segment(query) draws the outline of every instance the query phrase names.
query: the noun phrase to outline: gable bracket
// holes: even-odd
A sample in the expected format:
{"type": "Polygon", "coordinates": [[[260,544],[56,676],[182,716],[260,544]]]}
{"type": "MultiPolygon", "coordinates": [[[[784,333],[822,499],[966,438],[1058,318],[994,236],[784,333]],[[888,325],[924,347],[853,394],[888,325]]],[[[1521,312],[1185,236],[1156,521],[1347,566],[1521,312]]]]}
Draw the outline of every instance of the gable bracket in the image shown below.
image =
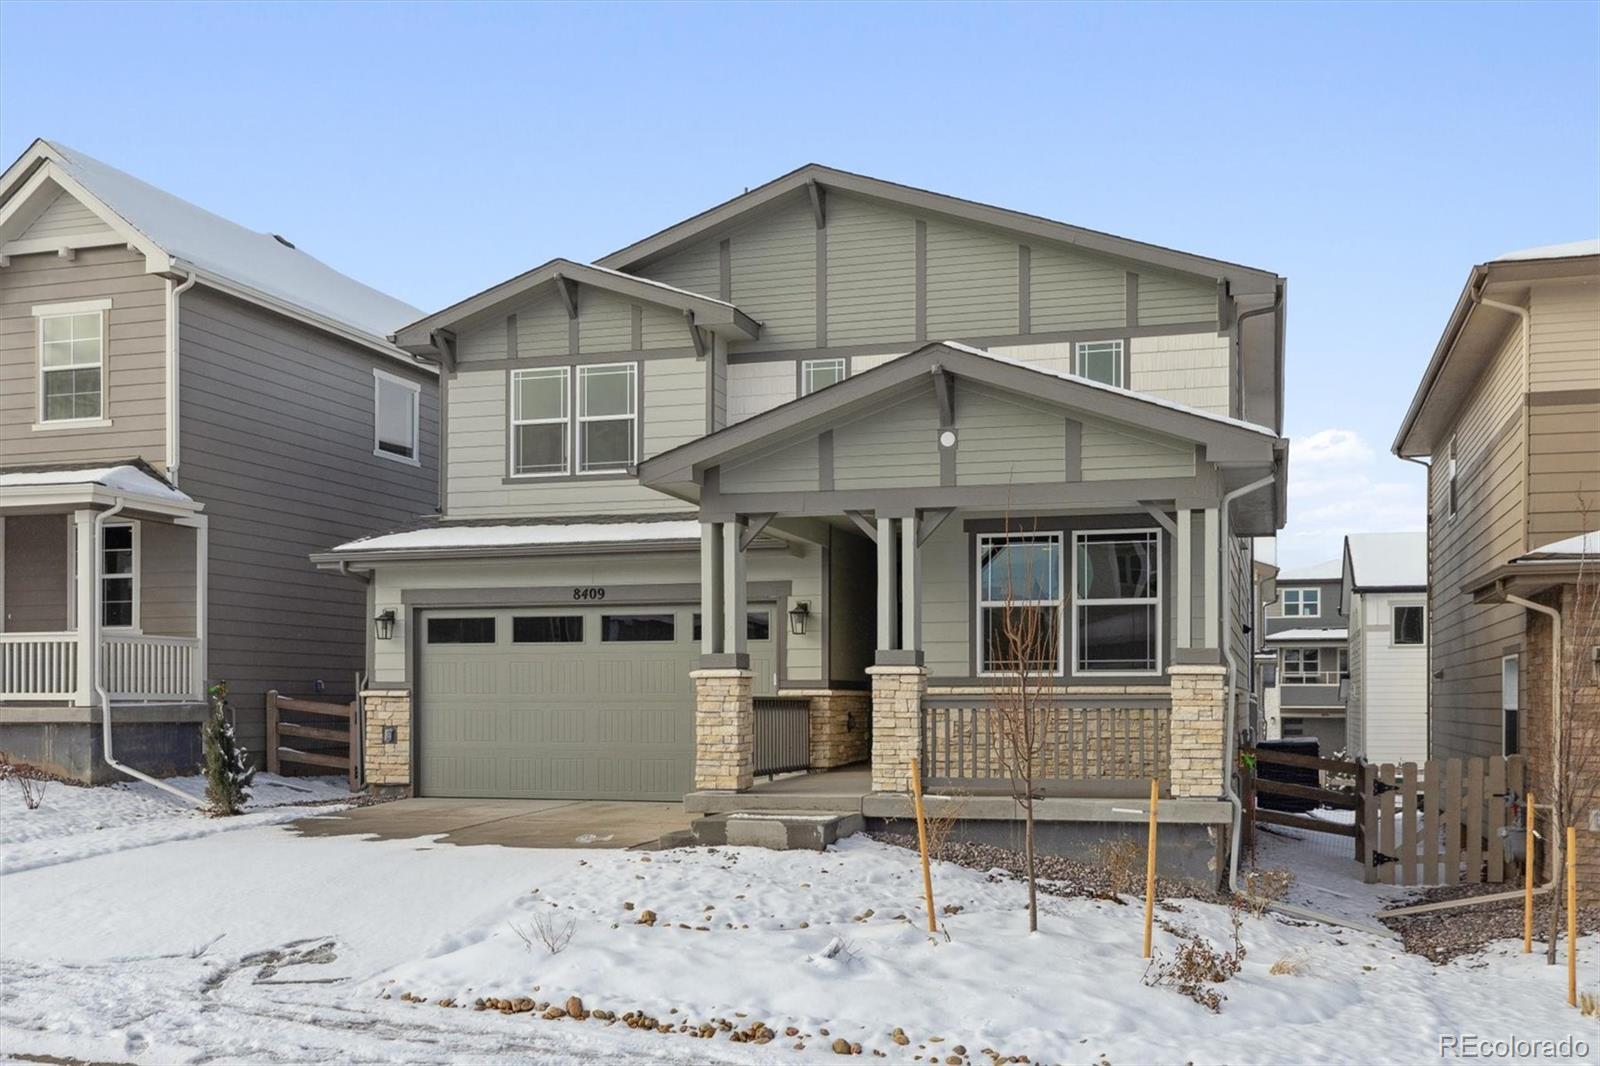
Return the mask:
{"type": "Polygon", "coordinates": [[[920,520],[918,524],[917,543],[919,547],[923,545],[953,512],[953,508],[924,509],[920,514],[920,520]]]}
{"type": "Polygon", "coordinates": [[[451,370],[455,369],[457,356],[456,337],[452,330],[440,329],[431,332],[429,337],[430,343],[441,355],[446,366],[451,370]]]}
{"type": "Polygon", "coordinates": [[[825,194],[823,189],[815,180],[807,182],[807,189],[814,217],[816,229],[824,229],[826,224],[825,209],[825,194]]]}
{"type": "Polygon", "coordinates": [[[955,423],[954,412],[954,384],[953,375],[939,364],[934,364],[931,368],[939,409],[940,429],[953,427],[955,423]]]}
{"type": "Polygon", "coordinates": [[[707,345],[704,333],[696,324],[695,315],[691,309],[684,312],[695,354],[697,359],[705,359],[707,352],[707,345]]]}
{"type": "Polygon", "coordinates": [[[746,514],[746,523],[739,536],[739,551],[746,551],[759,535],[763,532],[775,517],[775,513],[746,514]]]}
{"type": "Polygon", "coordinates": [[[1140,501],[1140,506],[1152,517],[1172,536],[1177,537],[1177,526],[1173,519],[1166,513],[1165,509],[1149,501],[1140,501]]]}
{"type": "Polygon", "coordinates": [[[845,514],[859,530],[865,534],[874,544],[877,540],[877,536],[875,523],[867,519],[862,511],[856,510],[845,510],[845,514]]]}
{"type": "Polygon", "coordinates": [[[553,278],[569,319],[577,319],[578,313],[576,283],[562,274],[557,272],[553,278]]]}

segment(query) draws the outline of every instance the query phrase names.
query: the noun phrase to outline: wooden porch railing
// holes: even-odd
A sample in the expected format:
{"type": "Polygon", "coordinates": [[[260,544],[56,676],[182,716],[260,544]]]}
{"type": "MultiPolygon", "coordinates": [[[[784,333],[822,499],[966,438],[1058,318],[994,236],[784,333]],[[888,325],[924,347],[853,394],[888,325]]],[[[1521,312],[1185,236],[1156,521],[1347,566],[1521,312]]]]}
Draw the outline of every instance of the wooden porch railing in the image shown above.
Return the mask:
{"type": "Polygon", "coordinates": [[[358,700],[347,704],[335,704],[282,697],[275,689],[266,693],[267,767],[269,773],[278,774],[283,763],[287,762],[342,771],[347,775],[351,792],[362,788],[362,734],[358,700]],[[282,720],[282,712],[343,720],[344,725],[331,728],[282,720]],[[321,750],[307,751],[281,744],[284,737],[314,740],[326,746],[321,750]]]}
{"type": "MultiPolygon", "coordinates": [[[[1132,701],[1110,705],[1064,703],[1035,710],[1042,739],[1037,781],[1046,791],[1061,794],[1090,790],[1133,794],[1153,777],[1166,781],[1169,777],[1170,711],[1165,702],[1132,701]]],[[[927,786],[984,790],[1009,786],[1010,778],[998,715],[993,704],[929,700],[925,701],[922,714],[921,762],[927,786]]]]}
{"type": "Polygon", "coordinates": [[[198,659],[200,643],[197,638],[168,636],[105,634],[102,639],[100,683],[113,699],[170,700],[202,699],[199,689],[198,659]]]}
{"type": "Polygon", "coordinates": [[[9,699],[61,700],[74,698],[77,688],[77,634],[72,632],[26,632],[0,634],[0,696],[9,699]]]}
{"type": "Polygon", "coordinates": [[[753,698],[754,733],[753,748],[754,772],[758,774],[774,774],[808,769],[810,764],[809,699],[802,697],[772,697],[758,696],[753,698]]]}

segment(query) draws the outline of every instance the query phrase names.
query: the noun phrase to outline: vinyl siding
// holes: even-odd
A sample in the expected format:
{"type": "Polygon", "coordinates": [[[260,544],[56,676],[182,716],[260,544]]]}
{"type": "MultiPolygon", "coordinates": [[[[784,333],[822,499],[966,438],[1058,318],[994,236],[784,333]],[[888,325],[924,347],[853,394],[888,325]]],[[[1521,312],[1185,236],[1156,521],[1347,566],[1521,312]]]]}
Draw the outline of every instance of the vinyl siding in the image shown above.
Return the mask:
{"type": "Polygon", "coordinates": [[[4,555],[0,562],[4,567],[4,632],[63,632],[70,626],[71,521],[65,514],[48,515],[8,515],[4,519],[4,555]]]}
{"type": "MultiPolygon", "coordinates": [[[[1347,737],[1348,753],[1351,758],[1367,758],[1367,687],[1365,677],[1367,667],[1365,649],[1366,636],[1362,610],[1357,609],[1352,612],[1349,629],[1350,636],[1347,646],[1350,677],[1347,689],[1347,737]]],[[[1424,673],[1422,690],[1424,718],[1422,742],[1427,743],[1426,709],[1427,691],[1426,676],[1427,664],[1425,655],[1422,667],[1424,673]]],[[[1352,606],[1359,608],[1359,601],[1352,606]]]]}
{"type": "Polygon", "coordinates": [[[1037,344],[994,346],[990,350],[999,355],[1027,363],[1044,371],[1057,374],[1073,373],[1075,345],[1071,342],[1049,342],[1037,344]]]}
{"type": "Polygon", "coordinates": [[[911,342],[916,338],[915,220],[911,217],[849,196],[830,194],[827,201],[827,342],[833,346],[893,340],[911,342]]]}
{"type": "Polygon", "coordinates": [[[571,353],[570,318],[559,296],[552,291],[547,291],[517,310],[518,358],[531,358],[567,355],[571,353]]]}
{"type": "Polygon", "coordinates": [[[1119,265],[1048,245],[1034,244],[1030,246],[1030,323],[1032,332],[1102,328],[1126,325],[1126,269],[1119,265]]]}
{"type": "Polygon", "coordinates": [[[771,361],[769,362],[735,363],[728,366],[728,424],[735,424],[797,398],[797,363],[792,361],[771,361]]]}
{"type": "Polygon", "coordinates": [[[0,272],[0,453],[6,466],[89,462],[140,457],[160,468],[165,465],[165,304],[166,282],[144,272],[144,258],[121,247],[80,250],[73,261],[62,260],[52,254],[15,256],[0,272]],[[32,306],[108,298],[113,302],[105,315],[106,339],[104,349],[105,415],[114,424],[96,428],[35,430],[39,412],[38,324],[31,312],[32,306]]]}
{"type": "Polygon", "coordinates": [[[932,341],[976,334],[1002,334],[1019,330],[1019,244],[1015,241],[987,231],[931,219],[926,225],[926,336],[932,341]]]}
{"type": "Polygon", "coordinates": [[[195,637],[195,564],[196,535],[193,529],[155,521],[140,522],[138,560],[140,629],[146,634],[195,637]]]}
{"type": "Polygon", "coordinates": [[[938,417],[930,383],[914,395],[852,422],[836,427],[834,431],[834,485],[839,491],[892,484],[898,487],[937,486],[940,482],[940,461],[937,441],[938,417]]]}
{"type": "Polygon", "coordinates": [[[1194,444],[1119,426],[1114,428],[1104,424],[1085,421],[1082,434],[1082,476],[1085,481],[1137,478],[1192,477],[1196,469],[1194,444]]]}
{"type": "Polygon", "coordinates": [[[1066,476],[1066,420],[1059,409],[1049,410],[963,382],[956,389],[958,437],[955,460],[957,484],[1021,484],[1063,481],[1066,476]]]}
{"type": "Polygon", "coordinates": [[[918,345],[910,341],[905,347],[875,354],[854,356],[850,358],[850,371],[852,375],[861,373],[891,361],[914,350],[918,345]]]}
{"type": "Polygon", "coordinates": [[[72,195],[63,191],[56,196],[30,225],[18,236],[17,240],[28,240],[73,237],[111,237],[115,233],[99,217],[72,195]]]}
{"type": "Polygon", "coordinates": [[[697,439],[706,432],[706,362],[694,359],[663,359],[644,360],[640,365],[643,381],[645,420],[643,426],[643,457],[652,456],[697,439]]]}
{"type": "Polygon", "coordinates": [[[320,679],[330,694],[349,694],[364,663],[368,618],[362,585],[315,571],[307,555],[356,537],[399,526],[436,509],[438,446],[437,382],[431,377],[264,310],[198,287],[183,296],[181,306],[181,486],[203,504],[209,519],[209,674],[228,681],[241,739],[258,754],[263,746],[263,693],[269,688],[308,695],[320,679]],[[421,465],[410,466],[373,455],[374,366],[421,382],[421,465]]]}
{"type": "Polygon", "coordinates": [[[1138,323],[1142,325],[1164,325],[1197,322],[1216,323],[1217,293],[1215,284],[1195,279],[1142,270],[1139,275],[1137,307],[1138,323]]]}
{"type": "Polygon", "coordinates": [[[766,216],[730,234],[732,302],[763,322],[761,337],[740,350],[800,349],[816,345],[816,249],[818,238],[814,217],[808,201],[801,200],[781,206],[766,216]]]}
{"type": "Polygon", "coordinates": [[[1136,337],[1131,340],[1131,389],[1146,393],[1215,414],[1230,415],[1230,338],[1212,333],[1156,337],[1136,337]]]}
{"type": "Polygon", "coordinates": [[[721,467],[720,484],[722,490],[730,492],[796,491],[817,491],[819,475],[819,452],[817,438],[809,438],[788,442],[750,459],[721,467]]]}
{"type": "Polygon", "coordinates": [[[1592,280],[1587,282],[1538,284],[1531,289],[1530,316],[1531,347],[1530,392],[1573,389],[1600,390],[1600,285],[1592,280]]]}
{"type": "MultiPolygon", "coordinates": [[[[1600,525],[1600,401],[1557,404],[1542,403],[1528,408],[1528,453],[1527,544],[1531,549],[1589,531],[1600,525]],[[1587,500],[1591,509],[1586,517],[1580,508],[1580,501],[1587,500]]],[[[1600,367],[1600,346],[1592,356],[1596,365],[1600,367]]],[[[1536,394],[1540,400],[1549,400],[1557,394],[1536,394]]]]}
{"type": "MultiPolygon", "coordinates": [[[[1361,732],[1352,731],[1352,741],[1359,737],[1364,749],[1355,753],[1372,762],[1422,761],[1428,758],[1427,714],[1428,646],[1396,646],[1392,644],[1392,608],[1400,604],[1426,605],[1422,595],[1369,593],[1358,594],[1357,609],[1362,620],[1360,704],[1361,732]]],[[[1352,654],[1352,680],[1356,672],[1356,654],[1352,654]]]]}

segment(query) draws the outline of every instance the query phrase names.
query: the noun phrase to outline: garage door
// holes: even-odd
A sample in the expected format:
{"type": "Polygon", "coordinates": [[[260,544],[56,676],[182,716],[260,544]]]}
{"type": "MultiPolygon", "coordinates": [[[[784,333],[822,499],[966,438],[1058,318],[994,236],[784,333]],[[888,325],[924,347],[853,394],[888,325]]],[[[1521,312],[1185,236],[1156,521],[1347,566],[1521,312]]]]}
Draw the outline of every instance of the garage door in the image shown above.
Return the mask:
{"type": "MultiPolygon", "coordinates": [[[[693,787],[693,689],[689,674],[699,653],[696,612],[692,605],[427,612],[421,616],[419,703],[416,715],[419,793],[434,796],[651,800],[678,800],[693,787]]],[[[748,632],[758,691],[770,691],[775,646],[771,607],[752,608],[748,632]]]]}

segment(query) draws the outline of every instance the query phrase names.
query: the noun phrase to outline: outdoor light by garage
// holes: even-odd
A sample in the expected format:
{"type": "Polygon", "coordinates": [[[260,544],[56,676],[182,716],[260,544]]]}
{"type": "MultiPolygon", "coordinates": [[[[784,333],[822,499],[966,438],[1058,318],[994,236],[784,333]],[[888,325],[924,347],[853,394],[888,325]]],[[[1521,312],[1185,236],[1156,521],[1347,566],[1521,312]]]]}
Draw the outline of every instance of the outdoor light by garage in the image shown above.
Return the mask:
{"type": "Polygon", "coordinates": [[[804,635],[806,628],[806,623],[810,614],[808,602],[800,601],[789,612],[789,617],[791,628],[791,633],[795,635],[804,635]]]}
{"type": "Polygon", "coordinates": [[[374,619],[376,640],[390,640],[393,636],[396,618],[395,610],[387,609],[378,614],[374,619]]]}

